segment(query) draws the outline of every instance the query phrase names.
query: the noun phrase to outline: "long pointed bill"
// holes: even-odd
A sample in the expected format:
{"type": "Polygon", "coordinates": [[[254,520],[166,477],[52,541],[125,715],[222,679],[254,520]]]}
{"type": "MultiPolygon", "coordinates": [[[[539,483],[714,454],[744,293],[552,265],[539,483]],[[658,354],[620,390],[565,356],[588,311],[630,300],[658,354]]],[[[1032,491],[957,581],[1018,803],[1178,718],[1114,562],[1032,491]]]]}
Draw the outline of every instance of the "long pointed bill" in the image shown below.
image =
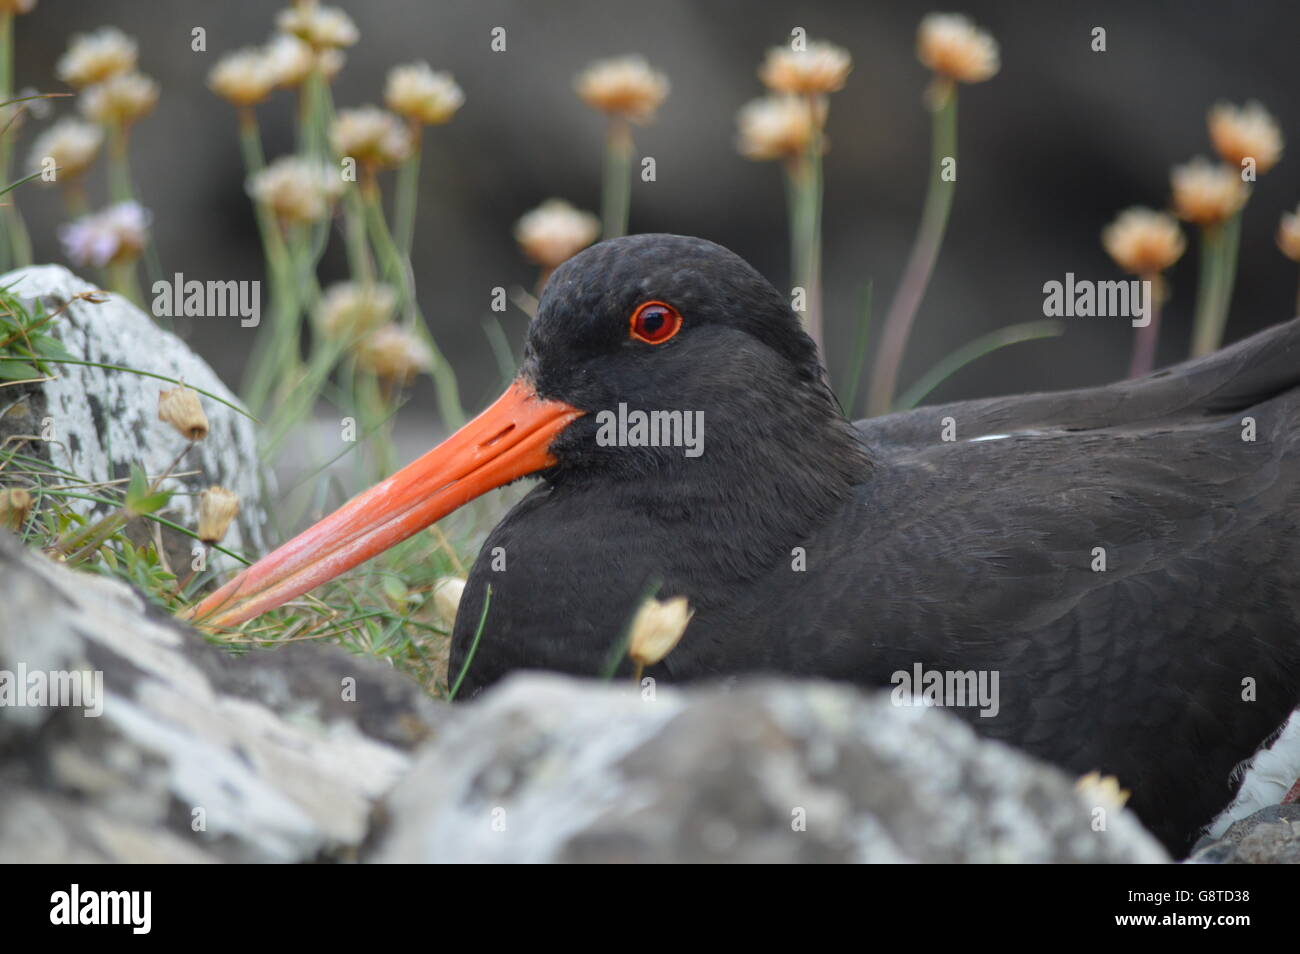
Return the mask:
{"type": "Polygon", "coordinates": [[[529,384],[517,379],[495,403],[433,450],[350,502],[245,570],[183,615],[206,626],[227,627],[239,624],[311,590],[415,534],[485,492],[555,464],[548,448],[556,436],[583,412],[565,403],[538,398],[529,384]]]}

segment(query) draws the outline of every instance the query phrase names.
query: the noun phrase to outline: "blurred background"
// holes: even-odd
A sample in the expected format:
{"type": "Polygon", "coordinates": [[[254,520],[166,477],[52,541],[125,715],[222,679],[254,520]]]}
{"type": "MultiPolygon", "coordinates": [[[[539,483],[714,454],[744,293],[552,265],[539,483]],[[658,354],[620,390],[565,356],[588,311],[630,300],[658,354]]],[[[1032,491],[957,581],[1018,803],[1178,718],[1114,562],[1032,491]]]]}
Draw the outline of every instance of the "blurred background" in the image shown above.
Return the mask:
{"type": "MultiPolygon", "coordinates": [[[[339,107],[381,102],[385,74],[393,64],[422,59],[455,75],[467,99],[453,121],[426,134],[413,260],[423,309],[458,374],[465,409],[475,412],[500,390],[500,373],[483,325],[494,286],[532,288],[537,270],[522,259],[511,232],[517,217],[552,195],[598,210],[605,121],[575,96],[573,77],[595,58],[641,52],[673,85],[654,123],[635,131],[636,153],[656,158],[658,181],[633,183],[631,230],[694,234],[727,245],[782,287],[790,285],[786,207],[778,165],[746,160],[736,150],[736,111],[763,91],[755,72],[767,47],[787,43],[793,26],[848,48],[855,64],[845,89],[832,97],[825,174],[824,263],[827,345],[832,380],[843,389],[864,285],[875,281],[877,331],[915,234],[929,165],[929,116],[920,101],[930,73],[915,60],[915,32],[929,3],[748,2],[467,0],[336,0],[355,20],[361,34],[333,88],[339,107]],[[488,48],[493,27],[506,28],[507,51],[488,48]]],[[[1071,272],[1099,280],[1120,277],[1098,242],[1101,228],[1129,204],[1166,205],[1169,167],[1210,151],[1204,116],[1214,101],[1261,101],[1293,141],[1300,140],[1295,64],[1300,8],[1294,1],[1021,3],[970,0],[959,7],[1000,42],[1003,69],[993,80],[961,90],[959,176],[947,241],[920,311],[900,380],[902,389],[952,349],[985,331],[1042,316],[1043,284],[1071,272]],[[1091,52],[1091,30],[1107,30],[1107,52],[1091,52]]],[[[280,5],[257,1],[44,0],[17,21],[16,89],[64,90],[53,69],[73,33],[113,24],[140,40],[140,68],[161,83],[160,105],[133,132],[132,164],[166,272],[201,280],[262,279],[263,261],[239,152],[234,109],[206,88],[207,73],[222,52],[267,40],[280,5]],[[191,29],[207,28],[207,52],[191,51],[191,29]]],[[[931,401],[1102,383],[1125,375],[1133,331],[1125,320],[1070,318],[1065,336],[1007,347],[964,368],[930,397],[931,401]]],[[[1300,201],[1300,156],[1290,155],[1258,182],[1247,212],[1228,341],[1293,315],[1297,270],[1273,244],[1279,216],[1300,201]]],[[[184,319],[177,330],[236,388],[255,334],[227,320],[184,319]]],[[[1196,277],[1196,241],[1188,232],[1189,251],[1174,269],[1158,359],[1169,364],[1187,355],[1196,277]]],[[[39,261],[64,261],[54,232],[64,216],[57,189],[28,186],[17,193],[39,261]]],[[[281,92],[258,108],[268,159],[293,151],[293,97],[281,92]]],[[[426,448],[434,422],[431,385],[424,378],[401,417],[402,432],[426,448]]],[[[517,355],[528,318],[513,307],[500,320],[517,355]]],[[[345,275],[341,241],[335,240],[323,264],[323,284],[345,275]]],[[[57,101],[37,129],[74,110],[71,101],[57,101]]],[[[94,174],[92,204],[104,203],[102,166],[94,174]]],[[[16,154],[25,165],[33,130],[29,125],[16,154]]]]}

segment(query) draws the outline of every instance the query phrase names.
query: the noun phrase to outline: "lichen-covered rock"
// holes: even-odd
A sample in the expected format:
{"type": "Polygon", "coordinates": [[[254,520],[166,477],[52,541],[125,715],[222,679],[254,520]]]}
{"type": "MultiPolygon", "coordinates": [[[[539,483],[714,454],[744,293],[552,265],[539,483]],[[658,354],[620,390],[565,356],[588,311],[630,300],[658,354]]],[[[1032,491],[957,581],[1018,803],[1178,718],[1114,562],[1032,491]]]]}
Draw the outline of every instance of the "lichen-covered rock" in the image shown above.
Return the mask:
{"type": "Polygon", "coordinates": [[[625,690],[553,676],[516,676],[459,711],[427,745],[384,803],[385,820],[366,858],[383,862],[1162,862],[1170,859],[1127,810],[1093,803],[1066,775],[998,743],[978,738],[966,725],[936,709],[894,707],[886,693],[866,694],[846,686],[762,680],[722,687],[659,691],[652,702],[625,690]]]}
{"type": "Polygon", "coordinates": [[[1300,803],[1271,805],[1235,822],[1217,839],[1204,838],[1188,861],[1192,863],[1245,864],[1300,864],[1300,803]]]}
{"type": "Polygon", "coordinates": [[[0,584],[3,588],[0,642],[0,862],[297,861],[352,858],[369,830],[373,804],[404,773],[409,750],[432,730],[440,712],[415,683],[383,664],[321,644],[305,643],[235,655],[158,612],[122,583],[59,566],[0,530],[0,584]],[[88,683],[79,705],[29,705],[37,676],[73,672],[99,673],[100,690],[88,683]]]}
{"type": "MultiPolygon", "coordinates": [[[[90,482],[126,478],[133,464],[141,464],[150,475],[164,472],[188,442],[170,426],[158,419],[158,393],[175,385],[137,374],[79,365],[53,364],[54,379],[34,386],[0,390],[0,439],[17,434],[40,435],[50,440],[28,440],[25,449],[90,482]]],[[[175,336],[120,296],[105,293],[103,302],[74,301],[49,326],[75,359],[130,368],[181,381],[238,405],[238,401],[208,365],[175,336]]],[[[241,497],[241,512],[223,544],[232,550],[265,551],[263,489],[253,421],[223,404],[200,396],[210,427],[209,435],[186,456],[177,471],[200,471],[192,476],[169,480],[166,488],[178,491],[163,514],[181,526],[196,527],[199,490],[216,483],[236,492],[241,497]]],[[[48,312],[56,310],[77,295],[96,289],[60,265],[32,266],[0,276],[0,283],[26,303],[42,300],[48,312]]],[[[69,498],[68,505],[82,514],[96,511],[97,504],[69,498]]]]}

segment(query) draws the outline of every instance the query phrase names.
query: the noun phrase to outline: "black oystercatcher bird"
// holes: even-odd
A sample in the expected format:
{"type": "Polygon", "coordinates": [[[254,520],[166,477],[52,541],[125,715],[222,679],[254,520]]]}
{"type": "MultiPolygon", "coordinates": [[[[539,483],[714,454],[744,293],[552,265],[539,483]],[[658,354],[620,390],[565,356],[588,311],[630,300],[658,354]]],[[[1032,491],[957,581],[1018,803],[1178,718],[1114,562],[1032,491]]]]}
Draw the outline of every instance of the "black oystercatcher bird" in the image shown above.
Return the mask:
{"type": "Polygon", "coordinates": [[[707,241],[666,234],[604,241],[555,271],[531,328],[520,378],[496,403],[446,442],[251,567],[204,601],[192,614],[210,624],[233,625],[275,607],[389,547],[487,490],[533,473],[542,480],[490,534],[468,580],[453,638],[451,670],[459,673],[491,583],[491,610],[464,687],[474,693],[515,669],[540,668],[589,675],[601,671],[651,580],[661,596],[686,595],[696,612],[680,645],[648,674],[670,682],[766,670],[891,687],[898,672],[997,672],[997,714],[955,709],[979,730],[1072,770],[1110,773],[1133,792],[1132,807],[1169,847],[1179,852],[1231,797],[1234,768],[1277,732],[1300,698],[1300,318],[1212,355],[1141,379],[1093,389],[964,402],[851,423],[840,412],[811,343],[781,294],[735,254],[707,241]],[[598,439],[599,411],[702,411],[704,442],[698,457],[672,446],[610,446],[598,439]],[[505,569],[491,568],[495,547],[505,554],[505,569]]]}

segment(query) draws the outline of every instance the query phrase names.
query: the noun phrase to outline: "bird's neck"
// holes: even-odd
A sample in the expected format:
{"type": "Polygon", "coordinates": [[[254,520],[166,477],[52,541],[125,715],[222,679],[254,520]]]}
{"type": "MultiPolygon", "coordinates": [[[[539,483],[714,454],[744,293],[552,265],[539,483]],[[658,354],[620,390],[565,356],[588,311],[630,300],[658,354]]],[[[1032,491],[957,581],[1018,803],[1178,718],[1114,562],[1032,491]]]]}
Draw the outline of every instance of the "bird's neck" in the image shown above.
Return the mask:
{"type": "Polygon", "coordinates": [[[762,408],[761,412],[707,414],[698,455],[657,452],[653,471],[606,472],[598,482],[602,501],[623,516],[623,523],[632,538],[621,540],[619,547],[637,547],[665,565],[656,572],[716,583],[719,592],[765,574],[780,562],[791,560],[795,552],[839,511],[870,472],[870,463],[852,424],[818,400],[762,408]]]}

